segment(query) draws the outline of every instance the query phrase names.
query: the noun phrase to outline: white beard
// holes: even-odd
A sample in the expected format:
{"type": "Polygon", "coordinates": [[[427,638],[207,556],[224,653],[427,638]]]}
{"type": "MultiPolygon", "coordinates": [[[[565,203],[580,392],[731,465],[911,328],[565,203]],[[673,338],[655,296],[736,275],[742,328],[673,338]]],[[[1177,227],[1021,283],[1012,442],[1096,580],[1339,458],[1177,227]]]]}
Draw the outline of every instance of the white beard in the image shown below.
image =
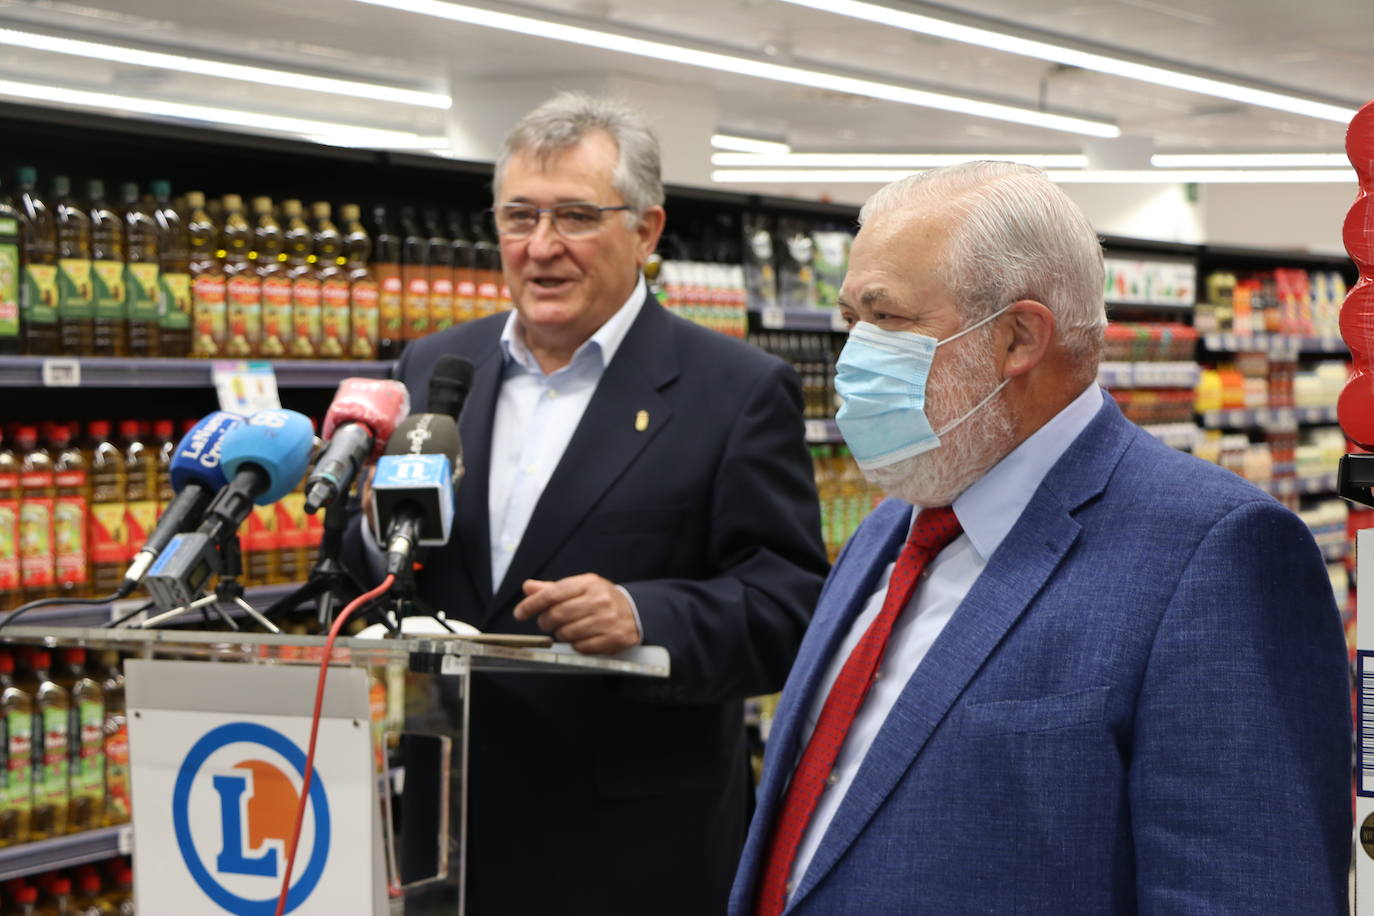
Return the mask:
{"type": "MultiPolygon", "coordinates": [[[[864,471],[865,477],[888,495],[920,507],[947,506],[1009,452],[1008,444],[1013,441],[1014,418],[1005,400],[998,395],[941,438],[939,447],[881,468],[864,471]]],[[[991,328],[985,328],[969,336],[949,354],[939,373],[933,373],[927,381],[925,407],[932,429],[939,430],[967,413],[1001,383],[994,368],[995,356],[991,328]]]]}

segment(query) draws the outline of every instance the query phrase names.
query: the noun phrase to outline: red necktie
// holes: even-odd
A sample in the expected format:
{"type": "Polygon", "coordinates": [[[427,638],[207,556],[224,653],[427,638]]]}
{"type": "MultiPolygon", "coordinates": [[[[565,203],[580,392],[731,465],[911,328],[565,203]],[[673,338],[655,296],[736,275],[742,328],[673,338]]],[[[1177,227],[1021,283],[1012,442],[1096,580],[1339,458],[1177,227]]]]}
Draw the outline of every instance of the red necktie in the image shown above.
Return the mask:
{"type": "Polygon", "coordinates": [[[922,572],[930,561],[963,530],[950,507],[922,510],[905,545],[896,561],[881,610],[854,648],[834,682],[781,803],[761,877],[755,911],[756,916],[776,916],[783,911],[788,895],[787,882],[800,844],[851,725],[873,681],[874,674],[884,654],[895,622],[910,600],[922,572]]]}

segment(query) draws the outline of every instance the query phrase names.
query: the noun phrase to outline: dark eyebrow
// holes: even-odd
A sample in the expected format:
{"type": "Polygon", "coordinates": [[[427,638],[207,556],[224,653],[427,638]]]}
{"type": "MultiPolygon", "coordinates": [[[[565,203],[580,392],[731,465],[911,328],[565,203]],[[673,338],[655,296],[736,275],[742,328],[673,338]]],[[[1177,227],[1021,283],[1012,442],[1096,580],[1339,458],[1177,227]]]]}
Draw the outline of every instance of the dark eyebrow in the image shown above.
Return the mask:
{"type": "Polygon", "coordinates": [[[884,287],[865,289],[860,298],[860,303],[865,306],[871,308],[892,302],[892,298],[884,287]]]}

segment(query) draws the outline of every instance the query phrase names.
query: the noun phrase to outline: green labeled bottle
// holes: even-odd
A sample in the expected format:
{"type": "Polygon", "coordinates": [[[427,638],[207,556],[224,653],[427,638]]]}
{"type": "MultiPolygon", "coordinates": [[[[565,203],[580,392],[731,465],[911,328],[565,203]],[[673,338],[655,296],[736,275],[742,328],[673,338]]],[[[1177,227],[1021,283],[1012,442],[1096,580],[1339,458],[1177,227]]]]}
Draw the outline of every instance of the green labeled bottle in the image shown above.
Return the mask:
{"type": "Polygon", "coordinates": [[[51,209],[37,193],[36,170],[30,166],[17,169],[18,194],[16,198],[16,207],[24,217],[25,229],[22,257],[24,267],[21,322],[24,336],[24,352],[31,355],[51,355],[59,353],[58,314],[59,303],[56,228],[51,209]]]}
{"type": "Polygon", "coordinates": [[[157,222],[159,278],[158,316],[158,355],[166,357],[185,357],[191,353],[191,319],[193,307],[189,266],[190,244],[186,223],[171,202],[171,186],[167,180],[156,180],[150,184],[156,203],[153,216],[157,222]]]}
{"type": "Polygon", "coordinates": [[[33,797],[33,738],[34,704],[33,696],[16,682],[14,656],[7,652],[0,654],[0,750],[4,758],[0,776],[4,781],[0,794],[0,846],[8,846],[26,842],[29,836],[33,797]]]}
{"type": "Polygon", "coordinates": [[[34,803],[30,832],[30,840],[39,840],[61,835],[66,832],[68,803],[70,760],[70,741],[69,736],[71,704],[69,693],[50,676],[51,656],[47,650],[35,650],[31,656],[32,682],[29,686],[34,696],[34,803]]]}
{"type": "Polygon", "coordinates": [[[55,176],[52,185],[53,212],[57,236],[60,352],[73,356],[93,354],[94,293],[92,271],[91,224],[89,214],[72,198],[69,179],[65,176],[55,176]]]}
{"type": "Polygon", "coordinates": [[[131,818],[128,729],[125,695],[126,683],[118,653],[108,650],[102,656],[103,675],[101,684],[104,694],[105,719],[103,728],[105,780],[103,823],[108,826],[128,822],[131,818]]]}
{"type": "Polygon", "coordinates": [[[109,205],[106,199],[104,182],[97,179],[88,182],[88,193],[92,265],[91,270],[93,309],[92,326],[93,354],[103,356],[123,356],[127,354],[127,330],[125,272],[125,236],[123,220],[109,205]]]}
{"type": "Polygon", "coordinates": [[[137,183],[124,183],[121,188],[125,242],[124,287],[125,296],[124,307],[128,338],[128,355],[136,357],[158,356],[160,275],[158,225],[153,215],[141,201],[137,183]]]}
{"type": "Polygon", "coordinates": [[[15,355],[21,353],[23,348],[22,315],[24,219],[19,210],[5,199],[0,198],[0,355],[15,355]]]}
{"type": "Polygon", "coordinates": [[[105,769],[104,736],[106,715],[102,685],[86,670],[86,649],[72,648],[63,651],[65,665],[55,680],[68,694],[70,702],[69,735],[69,791],[67,833],[74,833],[102,826],[104,821],[105,769]]]}

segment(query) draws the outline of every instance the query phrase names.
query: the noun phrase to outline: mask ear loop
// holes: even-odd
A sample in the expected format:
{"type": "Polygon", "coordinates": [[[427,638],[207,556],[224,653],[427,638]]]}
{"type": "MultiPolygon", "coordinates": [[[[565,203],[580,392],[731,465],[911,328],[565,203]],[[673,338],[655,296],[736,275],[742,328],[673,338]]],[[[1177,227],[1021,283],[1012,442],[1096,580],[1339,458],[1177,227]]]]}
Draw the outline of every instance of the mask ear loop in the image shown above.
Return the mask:
{"type": "Polygon", "coordinates": [[[1006,312],[1011,308],[1011,303],[988,315],[971,325],[963,329],[936,343],[937,348],[942,345],[953,341],[975,330],[985,324],[995,319],[1006,312]]]}
{"type": "Polygon", "coordinates": [[[1003,380],[993,391],[963,415],[935,433],[937,438],[941,437],[956,428],[989,402],[1009,384],[1010,378],[1003,380]]]}

